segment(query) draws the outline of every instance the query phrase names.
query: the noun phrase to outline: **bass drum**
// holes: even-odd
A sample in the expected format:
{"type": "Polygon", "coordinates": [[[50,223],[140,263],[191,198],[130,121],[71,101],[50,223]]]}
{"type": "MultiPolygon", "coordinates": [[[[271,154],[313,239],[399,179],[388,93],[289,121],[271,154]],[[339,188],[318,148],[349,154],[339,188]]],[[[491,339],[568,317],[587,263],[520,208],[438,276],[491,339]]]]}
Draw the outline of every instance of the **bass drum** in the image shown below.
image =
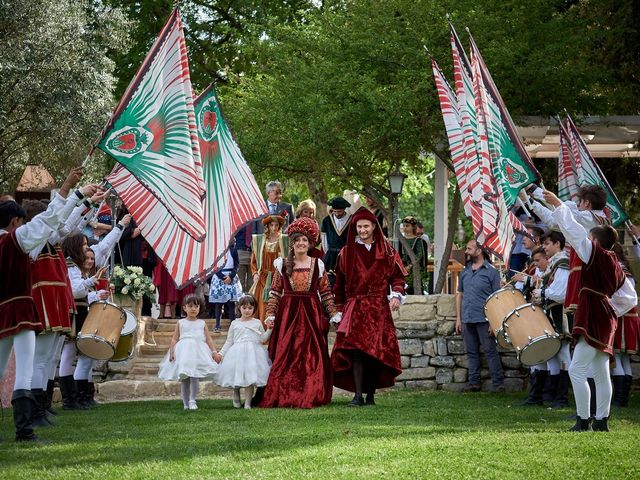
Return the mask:
{"type": "Polygon", "coordinates": [[[516,308],[504,321],[503,328],[505,336],[515,349],[518,358],[523,365],[531,366],[548,361],[557,354],[561,347],[561,341],[544,312],[541,308],[530,303],[516,308]]]}
{"type": "Polygon", "coordinates": [[[77,347],[80,352],[88,357],[98,360],[108,360],[112,358],[115,352],[115,348],[118,342],[122,328],[125,323],[126,316],[125,311],[116,305],[105,301],[99,301],[91,304],[89,307],[88,315],[76,340],[77,347]]]}
{"type": "Polygon", "coordinates": [[[133,354],[134,341],[137,328],[137,317],[131,311],[124,309],[126,316],[126,320],[121,332],[114,354],[110,361],[115,362],[128,360],[133,354]]]}
{"type": "Polygon", "coordinates": [[[487,298],[484,308],[485,316],[495,334],[496,340],[499,346],[504,349],[512,349],[512,346],[504,335],[503,324],[508,315],[518,307],[527,304],[526,300],[522,292],[512,287],[506,287],[495,292],[487,298]]]}

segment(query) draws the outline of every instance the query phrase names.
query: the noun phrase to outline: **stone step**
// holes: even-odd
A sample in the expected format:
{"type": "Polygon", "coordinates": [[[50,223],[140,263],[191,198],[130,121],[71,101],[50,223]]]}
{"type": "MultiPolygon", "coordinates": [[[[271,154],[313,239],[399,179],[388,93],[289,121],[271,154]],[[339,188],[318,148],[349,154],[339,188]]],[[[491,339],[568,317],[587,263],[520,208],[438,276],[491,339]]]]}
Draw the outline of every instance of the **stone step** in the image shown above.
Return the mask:
{"type": "MultiPolygon", "coordinates": [[[[98,401],[105,402],[121,401],[137,399],[146,399],[179,398],[181,386],[180,382],[166,382],[156,378],[154,379],[144,380],[140,379],[130,380],[114,380],[96,384],[96,397],[98,401]]],[[[200,390],[198,398],[231,398],[232,389],[219,387],[210,381],[204,381],[200,383],[200,390]]]]}
{"type": "MultiPolygon", "coordinates": [[[[147,330],[153,330],[157,332],[173,332],[178,319],[159,319],[155,320],[147,320],[147,330]]],[[[208,329],[213,332],[215,325],[215,319],[203,319],[207,325],[208,329]]],[[[230,323],[227,319],[222,319],[221,323],[221,327],[223,331],[227,331],[230,323]]]]}

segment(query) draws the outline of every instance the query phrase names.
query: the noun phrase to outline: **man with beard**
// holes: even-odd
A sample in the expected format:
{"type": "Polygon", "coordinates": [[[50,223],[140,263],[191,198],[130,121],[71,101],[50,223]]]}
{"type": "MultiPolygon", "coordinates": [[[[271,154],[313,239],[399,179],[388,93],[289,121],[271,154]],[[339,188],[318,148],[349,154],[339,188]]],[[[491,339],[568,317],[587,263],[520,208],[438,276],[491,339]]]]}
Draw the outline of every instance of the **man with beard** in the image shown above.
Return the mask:
{"type": "Polygon", "coordinates": [[[374,396],[376,389],[393,386],[396,378],[401,372],[399,348],[391,312],[398,310],[403,296],[406,272],[397,253],[383,236],[375,215],[362,206],[352,217],[347,243],[337,258],[335,285],[333,289],[336,306],[342,314],[331,358],[335,386],[356,393],[349,406],[375,405],[374,396]],[[366,403],[362,394],[367,393],[366,403]]]}
{"type": "Polygon", "coordinates": [[[469,362],[469,378],[465,392],[477,392],[481,390],[481,365],[479,348],[482,344],[491,373],[494,392],[504,392],[504,377],[502,367],[490,326],[484,315],[484,306],[487,299],[491,294],[500,288],[500,275],[488,260],[486,254],[476,240],[472,240],[467,243],[465,254],[467,261],[466,266],[460,275],[456,302],[457,318],[455,326],[456,334],[462,334],[466,348],[469,362]]]}

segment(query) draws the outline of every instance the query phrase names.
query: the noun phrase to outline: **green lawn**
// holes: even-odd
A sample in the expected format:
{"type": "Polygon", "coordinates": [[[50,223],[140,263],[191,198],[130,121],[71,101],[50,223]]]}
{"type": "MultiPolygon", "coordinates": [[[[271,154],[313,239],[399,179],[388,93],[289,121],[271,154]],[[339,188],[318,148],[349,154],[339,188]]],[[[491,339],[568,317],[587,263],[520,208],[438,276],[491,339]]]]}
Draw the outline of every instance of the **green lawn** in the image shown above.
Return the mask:
{"type": "Polygon", "coordinates": [[[327,480],[342,478],[438,478],[560,479],[567,480],[640,478],[640,404],[637,393],[629,408],[613,410],[610,433],[572,433],[567,431],[573,423],[563,418],[572,410],[553,411],[540,408],[512,408],[524,395],[460,394],[437,392],[392,391],[380,396],[376,407],[346,408],[347,398],[337,397],[330,406],[311,410],[233,410],[229,400],[199,400],[199,411],[183,411],[180,400],[118,403],[103,405],[86,412],[62,412],[57,418],[57,427],[39,430],[39,435],[50,443],[37,446],[13,443],[12,424],[6,410],[0,428],[0,479],[93,479],[270,478],[316,478],[327,480]]]}

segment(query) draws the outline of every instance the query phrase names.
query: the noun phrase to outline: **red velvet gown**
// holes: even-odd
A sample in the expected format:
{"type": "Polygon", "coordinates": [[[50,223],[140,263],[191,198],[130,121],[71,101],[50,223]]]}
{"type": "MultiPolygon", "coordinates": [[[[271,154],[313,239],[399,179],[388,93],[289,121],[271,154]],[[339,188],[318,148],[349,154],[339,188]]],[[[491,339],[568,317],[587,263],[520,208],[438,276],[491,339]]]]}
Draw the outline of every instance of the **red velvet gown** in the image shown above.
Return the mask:
{"type": "MultiPolygon", "coordinates": [[[[352,367],[351,351],[358,350],[365,354],[363,392],[372,392],[376,389],[393,386],[398,375],[402,372],[398,342],[389,304],[388,295],[390,286],[394,292],[404,293],[405,272],[400,259],[395,250],[381,258],[376,258],[376,247],[368,251],[363,245],[357,244],[352,252],[355,256],[351,264],[347,259],[346,247],[340,253],[336,269],[336,280],[333,289],[338,310],[342,308],[342,319],[338,327],[336,339],[331,356],[335,386],[348,391],[355,391],[352,367]]],[[[377,242],[384,241],[378,237],[377,242]]]]}
{"type": "Polygon", "coordinates": [[[330,315],[334,314],[336,310],[333,303],[326,273],[319,275],[318,260],[313,258],[310,269],[294,269],[291,277],[275,269],[271,289],[271,297],[267,311],[267,315],[275,314],[275,323],[268,350],[273,364],[260,407],[280,407],[311,408],[330,403],[332,395],[332,379],[327,339],[329,323],[324,313],[321,298],[330,315]]]}

